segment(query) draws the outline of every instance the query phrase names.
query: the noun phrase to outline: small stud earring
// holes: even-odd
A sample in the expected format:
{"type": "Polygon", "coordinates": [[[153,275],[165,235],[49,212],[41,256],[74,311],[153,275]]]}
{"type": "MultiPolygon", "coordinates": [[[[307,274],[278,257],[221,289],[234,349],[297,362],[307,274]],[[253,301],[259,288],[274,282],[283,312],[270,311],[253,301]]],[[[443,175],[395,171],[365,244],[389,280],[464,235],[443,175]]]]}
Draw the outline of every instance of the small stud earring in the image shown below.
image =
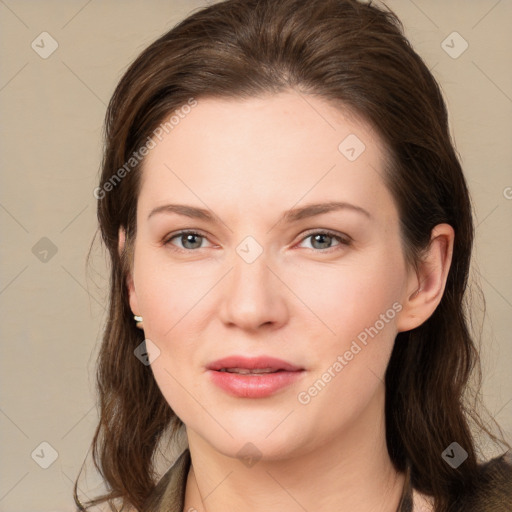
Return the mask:
{"type": "Polygon", "coordinates": [[[143,323],[142,325],[143,319],[143,317],[138,315],[134,315],[134,319],[136,323],[136,327],[140,329],[143,329],[143,323]]]}

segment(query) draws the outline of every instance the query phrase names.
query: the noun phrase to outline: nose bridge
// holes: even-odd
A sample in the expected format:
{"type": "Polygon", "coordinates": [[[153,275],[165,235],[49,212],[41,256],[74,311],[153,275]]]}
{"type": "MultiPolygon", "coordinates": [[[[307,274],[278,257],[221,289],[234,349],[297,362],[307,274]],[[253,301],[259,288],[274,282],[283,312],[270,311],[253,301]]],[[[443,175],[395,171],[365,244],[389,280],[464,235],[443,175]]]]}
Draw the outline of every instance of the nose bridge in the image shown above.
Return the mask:
{"type": "Polygon", "coordinates": [[[255,248],[250,246],[246,243],[237,248],[237,254],[234,260],[234,266],[232,275],[233,287],[233,292],[237,293],[238,288],[245,295],[250,295],[255,294],[259,295],[268,291],[270,274],[271,274],[268,252],[262,250],[257,253],[255,248]]]}
{"type": "Polygon", "coordinates": [[[256,328],[263,324],[283,321],[286,310],[279,281],[271,269],[272,263],[269,259],[269,254],[254,237],[248,236],[236,248],[236,252],[233,256],[233,268],[228,279],[229,283],[223,299],[221,314],[225,322],[236,324],[245,328],[256,328]]]}

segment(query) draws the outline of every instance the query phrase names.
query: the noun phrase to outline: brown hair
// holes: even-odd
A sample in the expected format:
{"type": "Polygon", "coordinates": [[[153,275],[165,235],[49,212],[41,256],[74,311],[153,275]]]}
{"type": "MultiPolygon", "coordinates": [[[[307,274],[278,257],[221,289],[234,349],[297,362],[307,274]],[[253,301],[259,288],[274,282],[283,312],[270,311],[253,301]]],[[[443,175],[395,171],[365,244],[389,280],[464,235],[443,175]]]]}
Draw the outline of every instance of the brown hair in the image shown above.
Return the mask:
{"type": "MultiPolygon", "coordinates": [[[[90,501],[89,505],[120,498],[123,503],[141,509],[156,485],[155,457],[159,443],[181,424],[162,395],[149,368],[134,357],[134,350],[143,340],[143,333],[137,329],[129,306],[126,284],[136,227],[136,211],[140,180],[140,162],[125,165],[165,118],[181,106],[204,97],[245,98],[293,90],[323,98],[364,118],[380,134],[388,150],[388,165],[384,179],[399,209],[404,250],[409,262],[414,265],[429,242],[432,229],[438,223],[449,223],[455,230],[453,258],[443,298],[433,315],[419,328],[398,334],[386,374],[386,431],[389,454],[398,471],[409,469],[413,487],[435,497],[436,511],[447,511],[451,503],[474,484],[479,466],[471,425],[498,441],[478,415],[469,397],[478,398],[480,375],[478,354],[468,329],[466,292],[473,235],[471,204],[462,170],[450,139],[446,108],[437,82],[406,39],[400,22],[390,10],[351,0],[226,0],[195,12],[147,48],[126,71],[112,96],[106,116],[104,156],[98,196],[98,218],[103,240],[110,254],[111,268],[109,313],[98,362],[97,378],[100,418],[92,443],[94,464],[109,487],[108,493],[90,501]],[[466,450],[469,458],[456,469],[451,468],[440,455],[454,440],[466,450]],[[123,255],[118,254],[118,228],[125,227],[127,239],[123,255]],[[113,182],[112,177],[124,166],[123,178],[113,182]],[[471,374],[476,377],[474,390],[469,384],[471,374]]],[[[79,504],[76,479],[75,500],[79,504]]]]}

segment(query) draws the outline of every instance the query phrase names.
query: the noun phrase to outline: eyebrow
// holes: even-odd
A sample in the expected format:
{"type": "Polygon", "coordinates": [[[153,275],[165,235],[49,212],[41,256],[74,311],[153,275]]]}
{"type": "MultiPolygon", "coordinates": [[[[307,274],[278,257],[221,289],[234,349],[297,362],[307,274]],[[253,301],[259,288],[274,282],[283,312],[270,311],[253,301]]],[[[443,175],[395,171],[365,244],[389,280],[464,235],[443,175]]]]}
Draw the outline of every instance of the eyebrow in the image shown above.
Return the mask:
{"type": "MultiPolygon", "coordinates": [[[[331,201],[333,202],[319,203],[306,205],[302,207],[290,209],[284,212],[280,220],[287,222],[295,222],[307,218],[338,210],[350,210],[362,214],[369,219],[372,218],[371,214],[366,210],[358,206],[345,202],[331,201]]],[[[166,204],[153,209],[148,216],[148,220],[153,216],[160,213],[175,213],[180,215],[207,221],[211,222],[215,222],[215,217],[210,210],[181,204],[166,204]]]]}

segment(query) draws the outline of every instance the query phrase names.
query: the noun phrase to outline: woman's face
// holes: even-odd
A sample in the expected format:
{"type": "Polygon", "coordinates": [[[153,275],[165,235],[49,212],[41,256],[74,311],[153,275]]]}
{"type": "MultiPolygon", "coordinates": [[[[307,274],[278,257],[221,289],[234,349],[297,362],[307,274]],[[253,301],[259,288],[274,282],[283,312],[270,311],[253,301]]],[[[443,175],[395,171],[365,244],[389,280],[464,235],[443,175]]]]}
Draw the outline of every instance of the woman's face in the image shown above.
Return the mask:
{"type": "Polygon", "coordinates": [[[164,397],[191,432],[225,455],[235,456],[249,442],[268,459],[303,453],[356,432],[370,431],[382,418],[384,402],[384,374],[400,323],[402,302],[411,292],[409,274],[402,252],[397,209],[383,182],[384,151],[380,141],[370,127],[317,98],[290,92],[250,100],[200,99],[169,133],[154,139],[156,144],[146,157],[137,212],[137,226],[132,277],[129,283],[131,309],[144,317],[144,331],[151,357],[157,356],[150,366],[164,397]],[[336,202],[336,208],[311,207],[336,202]],[[193,231],[196,235],[179,235],[180,230],[193,231]]]}

